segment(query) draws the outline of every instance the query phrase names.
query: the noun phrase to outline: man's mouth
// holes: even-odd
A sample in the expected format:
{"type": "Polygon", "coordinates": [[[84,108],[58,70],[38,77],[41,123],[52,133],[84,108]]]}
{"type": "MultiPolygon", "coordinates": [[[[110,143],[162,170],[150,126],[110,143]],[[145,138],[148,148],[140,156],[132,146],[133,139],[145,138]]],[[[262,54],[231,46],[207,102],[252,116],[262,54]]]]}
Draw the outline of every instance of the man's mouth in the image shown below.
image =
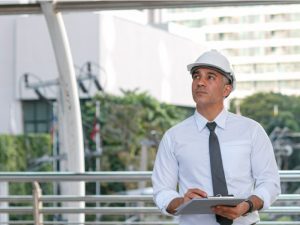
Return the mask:
{"type": "Polygon", "coordinates": [[[196,94],[207,94],[207,92],[202,90],[196,90],[196,94]]]}

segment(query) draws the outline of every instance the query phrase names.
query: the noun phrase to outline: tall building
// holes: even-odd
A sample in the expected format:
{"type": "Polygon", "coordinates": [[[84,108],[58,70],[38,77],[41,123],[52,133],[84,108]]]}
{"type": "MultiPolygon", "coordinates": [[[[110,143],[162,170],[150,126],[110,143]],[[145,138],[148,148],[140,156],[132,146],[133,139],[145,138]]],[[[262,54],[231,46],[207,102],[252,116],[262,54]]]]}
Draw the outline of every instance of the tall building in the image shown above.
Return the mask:
{"type": "Polygon", "coordinates": [[[183,36],[209,48],[215,48],[220,50],[230,57],[236,74],[237,82],[237,89],[231,96],[241,98],[259,91],[267,91],[278,92],[290,95],[300,95],[300,5],[273,5],[268,6],[229,7],[207,8],[175,9],[163,10],[161,14],[161,23],[172,33],[183,36]]]}

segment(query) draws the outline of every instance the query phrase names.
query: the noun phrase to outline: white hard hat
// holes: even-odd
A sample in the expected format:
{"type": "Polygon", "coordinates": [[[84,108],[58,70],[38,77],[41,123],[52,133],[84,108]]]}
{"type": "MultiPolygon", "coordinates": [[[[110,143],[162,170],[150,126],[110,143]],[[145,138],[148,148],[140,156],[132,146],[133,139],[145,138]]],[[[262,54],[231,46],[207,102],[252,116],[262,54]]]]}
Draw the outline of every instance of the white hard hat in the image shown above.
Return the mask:
{"type": "Polygon", "coordinates": [[[196,69],[200,67],[206,67],[214,69],[221,73],[223,75],[227,77],[234,90],[236,81],[233,70],[229,61],[226,57],[216,50],[214,49],[209,51],[203,53],[194,63],[187,65],[188,72],[189,70],[192,75],[195,70],[196,69]]]}

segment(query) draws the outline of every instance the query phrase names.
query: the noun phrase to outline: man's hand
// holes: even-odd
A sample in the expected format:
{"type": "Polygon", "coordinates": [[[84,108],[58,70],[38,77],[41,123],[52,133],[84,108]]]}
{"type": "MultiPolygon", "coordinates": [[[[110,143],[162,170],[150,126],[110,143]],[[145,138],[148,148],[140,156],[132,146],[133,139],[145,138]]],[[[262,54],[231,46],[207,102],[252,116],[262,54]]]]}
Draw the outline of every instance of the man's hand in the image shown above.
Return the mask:
{"type": "Polygon", "coordinates": [[[207,197],[207,193],[199,189],[195,188],[191,189],[187,189],[189,190],[184,194],[184,197],[178,198],[173,199],[170,203],[167,208],[167,212],[171,214],[174,214],[176,212],[176,208],[177,208],[182,204],[188,201],[189,201],[194,198],[203,198],[207,197]]]}
{"type": "Polygon", "coordinates": [[[207,197],[207,193],[199,189],[195,188],[191,189],[187,189],[189,190],[184,194],[184,201],[183,201],[184,203],[191,200],[191,199],[196,198],[205,198],[207,197]]]}
{"type": "Polygon", "coordinates": [[[241,202],[241,203],[234,207],[226,206],[216,206],[212,208],[212,211],[216,214],[220,215],[229,219],[233,220],[241,216],[247,212],[249,208],[249,207],[248,203],[244,202],[241,202]]]}
{"type": "MultiPolygon", "coordinates": [[[[245,202],[241,202],[241,203],[234,207],[222,206],[217,206],[212,208],[213,212],[216,214],[220,215],[229,219],[233,220],[245,214],[249,209],[249,204],[245,202]]],[[[262,208],[263,206],[263,200],[262,200],[258,197],[254,195],[249,198],[252,201],[253,205],[253,210],[258,210],[262,208]]]]}

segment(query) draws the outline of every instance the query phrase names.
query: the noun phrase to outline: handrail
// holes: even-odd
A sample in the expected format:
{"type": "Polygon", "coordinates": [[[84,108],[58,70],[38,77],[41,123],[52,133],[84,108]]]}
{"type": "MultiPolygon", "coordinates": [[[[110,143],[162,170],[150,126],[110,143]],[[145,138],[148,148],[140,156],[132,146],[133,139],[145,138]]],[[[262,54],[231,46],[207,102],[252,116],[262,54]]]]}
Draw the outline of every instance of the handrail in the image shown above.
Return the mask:
{"type": "MultiPolygon", "coordinates": [[[[149,201],[153,201],[153,199],[152,195],[102,195],[98,196],[92,195],[81,196],[65,195],[44,195],[40,197],[40,200],[44,202],[66,202],[75,201],[96,202],[131,202],[144,201],[142,202],[149,201]]],[[[0,196],[0,201],[5,202],[30,202],[34,199],[33,198],[32,196],[22,196],[15,195],[11,196],[0,196]]]]}
{"type": "MultiPolygon", "coordinates": [[[[161,214],[157,207],[153,206],[153,198],[152,194],[144,195],[131,195],[126,193],[115,195],[88,195],[84,196],[68,195],[43,195],[35,194],[35,196],[27,195],[0,196],[0,202],[17,203],[26,203],[26,206],[18,207],[9,206],[7,207],[1,207],[1,213],[7,213],[11,215],[16,214],[28,214],[35,215],[36,220],[31,223],[37,225],[55,224],[56,221],[43,221],[43,216],[46,215],[83,213],[87,215],[91,214],[112,215],[154,215],[161,214]],[[137,203],[137,206],[116,207],[110,206],[101,207],[97,206],[95,207],[91,206],[83,208],[67,207],[64,205],[57,207],[56,204],[50,206],[49,204],[43,205],[43,203],[54,203],[73,202],[78,201],[89,203],[111,203],[115,202],[122,203],[137,203]],[[140,207],[138,202],[148,202],[152,204],[146,207],[140,207]],[[44,222],[39,223],[40,220],[44,222]]],[[[61,172],[4,172],[0,173],[0,181],[11,182],[32,182],[36,185],[43,182],[82,181],[93,182],[97,181],[104,182],[127,182],[150,181],[152,173],[151,171],[121,171],[114,172],[110,171],[108,172],[89,172],[83,173],[61,172]]],[[[278,203],[266,210],[261,211],[262,214],[289,215],[300,215],[300,208],[298,203],[300,200],[300,194],[281,194],[275,202],[278,203]]],[[[300,182],[300,169],[293,171],[279,171],[281,182],[300,182]]],[[[261,221],[259,225],[300,225],[300,221],[286,222],[282,223],[278,221],[261,221]]],[[[113,222],[111,223],[102,221],[94,222],[85,222],[84,225],[93,224],[106,225],[113,224],[132,224],[143,224],[143,221],[126,223],[125,221],[121,222],[113,222]]],[[[144,224],[176,224],[176,222],[170,221],[155,221],[159,223],[146,221],[144,224]]],[[[28,222],[19,223],[16,221],[10,221],[9,224],[22,224],[24,225],[28,222]]],[[[78,224],[72,222],[63,224],[78,224]]],[[[35,188],[38,190],[37,185],[35,188]]],[[[56,224],[61,224],[61,222],[56,224]]]]}
{"type": "Polygon", "coordinates": [[[279,196],[276,201],[293,201],[297,200],[295,201],[300,201],[300,194],[283,194],[279,195],[279,196]]]}
{"type": "Polygon", "coordinates": [[[280,170],[279,173],[281,182],[300,182],[300,170],[280,170]]]}
{"type": "MultiPolygon", "coordinates": [[[[136,222],[116,221],[98,221],[96,222],[85,222],[85,225],[178,225],[178,222],[174,221],[140,221],[136,222]]],[[[256,224],[261,225],[300,225],[300,220],[299,222],[295,221],[262,221],[256,224]]],[[[24,221],[20,220],[22,221],[12,221],[11,220],[10,225],[18,225],[16,224],[24,225],[31,224],[31,225],[35,222],[33,221],[24,221]]],[[[60,221],[44,221],[44,225],[60,225],[63,223],[60,221]]],[[[80,224],[81,225],[81,223],[71,222],[73,223],[68,223],[74,225],[80,224]]],[[[7,223],[1,223],[0,221],[0,224],[4,224],[7,225],[7,223]]]]}
{"type": "MultiPolygon", "coordinates": [[[[38,211],[42,214],[56,214],[60,213],[69,214],[81,213],[90,214],[97,214],[97,213],[109,215],[138,214],[162,214],[157,207],[85,207],[84,209],[72,207],[45,207],[38,211]]],[[[294,206],[295,207],[290,207],[273,206],[268,209],[260,211],[260,213],[284,214],[293,215],[295,214],[298,215],[300,214],[300,207],[294,206]]],[[[1,210],[2,213],[21,214],[31,214],[35,208],[32,207],[2,207],[1,210]]]]}
{"type": "MultiPolygon", "coordinates": [[[[0,181],[19,182],[32,182],[37,181],[41,182],[52,181],[50,182],[57,181],[88,181],[98,181],[121,182],[126,182],[147,180],[151,180],[152,171],[111,171],[107,172],[87,172],[83,173],[65,172],[0,172],[0,181]]],[[[300,177],[300,171],[299,173],[299,179],[300,177]]]]}
{"type": "MultiPolygon", "coordinates": [[[[46,203],[47,202],[67,202],[74,201],[97,202],[117,202],[121,203],[128,202],[136,202],[140,201],[147,202],[153,202],[153,196],[151,195],[102,195],[98,196],[92,195],[81,196],[63,195],[44,195],[40,197],[41,201],[46,203]]],[[[28,195],[28,196],[11,195],[9,196],[0,196],[0,201],[3,202],[32,202],[33,198],[33,197],[28,195]]],[[[289,201],[300,201],[300,194],[282,194],[277,198],[276,202],[289,201]]]]}
{"type": "MultiPolygon", "coordinates": [[[[43,182],[50,181],[48,182],[59,181],[88,181],[92,182],[97,181],[122,182],[127,182],[147,180],[151,179],[152,171],[110,171],[108,172],[87,172],[83,173],[65,172],[0,172],[0,181],[19,182],[32,182],[36,181],[43,182]]],[[[300,170],[288,170],[284,171],[282,169],[279,173],[282,182],[300,182],[300,170]]]]}

